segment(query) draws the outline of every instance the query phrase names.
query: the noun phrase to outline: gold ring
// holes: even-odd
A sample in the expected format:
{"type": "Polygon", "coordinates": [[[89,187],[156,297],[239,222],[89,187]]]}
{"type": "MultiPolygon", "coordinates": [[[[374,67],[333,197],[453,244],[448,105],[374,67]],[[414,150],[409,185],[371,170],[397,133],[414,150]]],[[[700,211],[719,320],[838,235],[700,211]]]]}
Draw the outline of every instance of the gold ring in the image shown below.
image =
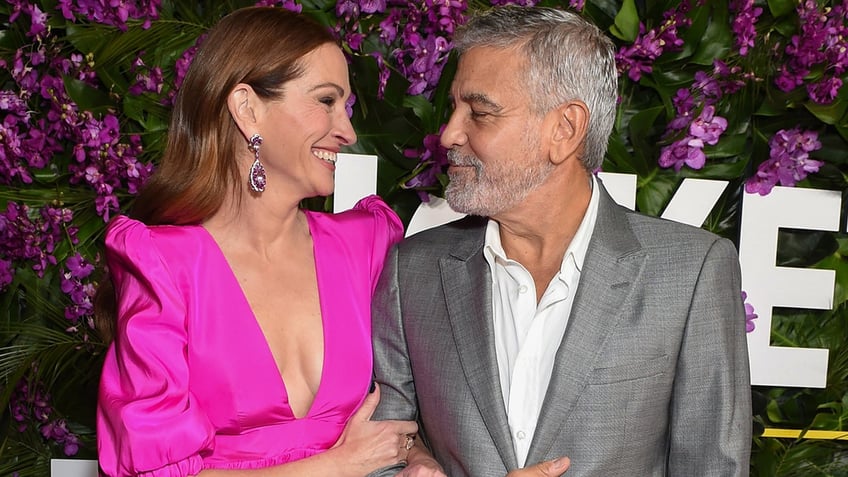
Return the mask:
{"type": "Polygon", "coordinates": [[[414,439],[411,435],[406,435],[406,441],[404,447],[408,452],[414,445],[414,439]]]}

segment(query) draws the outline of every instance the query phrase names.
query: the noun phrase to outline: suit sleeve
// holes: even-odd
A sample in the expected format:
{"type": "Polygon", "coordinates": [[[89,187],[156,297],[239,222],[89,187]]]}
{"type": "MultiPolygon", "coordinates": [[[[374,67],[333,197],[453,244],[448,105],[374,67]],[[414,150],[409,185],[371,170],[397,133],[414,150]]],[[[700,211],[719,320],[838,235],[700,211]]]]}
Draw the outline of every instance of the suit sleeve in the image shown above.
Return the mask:
{"type": "MultiPolygon", "coordinates": [[[[380,386],[381,400],[371,419],[378,420],[417,420],[418,410],[415,389],[406,341],[400,304],[400,292],[398,282],[398,247],[394,246],[389,253],[375,291],[372,307],[372,326],[374,357],[374,369],[375,381],[380,386]]],[[[402,467],[394,466],[371,473],[368,477],[385,477],[395,475],[402,467]]]]}
{"type": "Polygon", "coordinates": [[[374,349],[374,370],[376,382],[380,385],[381,395],[380,403],[374,414],[375,419],[415,420],[418,415],[417,399],[405,336],[400,300],[400,293],[398,281],[398,247],[393,247],[388,256],[374,295],[372,310],[373,321],[372,326],[374,349]]]}
{"type": "Polygon", "coordinates": [[[738,259],[733,244],[724,238],[714,242],[705,257],[692,297],[676,373],[670,412],[670,445],[667,475],[714,476],[748,476],[749,466],[752,426],[751,392],[745,326],[745,312],[741,297],[741,277],[738,259]]]}

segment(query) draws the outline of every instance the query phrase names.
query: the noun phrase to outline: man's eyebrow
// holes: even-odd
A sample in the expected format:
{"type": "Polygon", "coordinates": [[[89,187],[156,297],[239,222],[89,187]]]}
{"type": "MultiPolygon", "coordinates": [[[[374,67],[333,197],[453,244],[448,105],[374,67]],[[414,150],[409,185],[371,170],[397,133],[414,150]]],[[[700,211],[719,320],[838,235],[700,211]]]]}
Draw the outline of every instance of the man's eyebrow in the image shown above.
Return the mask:
{"type": "Polygon", "coordinates": [[[502,106],[492,100],[486,95],[482,93],[468,93],[461,95],[461,99],[465,102],[473,104],[481,104],[489,108],[495,112],[502,110],[502,106]]]}

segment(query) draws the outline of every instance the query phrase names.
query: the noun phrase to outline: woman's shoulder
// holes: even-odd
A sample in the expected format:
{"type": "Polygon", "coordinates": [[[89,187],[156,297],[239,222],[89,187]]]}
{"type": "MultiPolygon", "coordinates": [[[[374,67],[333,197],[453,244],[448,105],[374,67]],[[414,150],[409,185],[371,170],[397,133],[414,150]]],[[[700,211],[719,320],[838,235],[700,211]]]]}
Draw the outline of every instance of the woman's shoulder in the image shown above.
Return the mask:
{"type": "Polygon", "coordinates": [[[365,232],[375,231],[379,233],[386,232],[393,236],[403,233],[403,225],[396,212],[377,195],[370,195],[361,199],[349,210],[334,214],[315,214],[332,223],[336,227],[353,231],[359,230],[365,232]]]}
{"type": "Polygon", "coordinates": [[[125,240],[150,240],[158,242],[165,241],[195,239],[202,231],[202,226],[198,225],[148,225],[138,220],[122,215],[118,215],[111,220],[107,226],[106,235],[107,240],[119,238],[125,240]]]}
{"type": "Polygon", "coordinates": [[[361,199],[352,209],[336,214],[309,212],[312,233],[313,239],[320,243],[327,241],[335,243],[344,243],[346,248],[372,250],[376,252],[375,256],[382,256],[389,247],[402,239],[404,231],[403,225],[397,214],[379,196],[373,195],[361,199]]]}
{"type": "Polygon", "coordinates": [[[186,250],[195,249],[203,244],[202,236],[204,232],[200,225],[148,225],[138,220],[120,215],[112,219],[106,228],[105,243],[107,252],[130,256],[139,253],[149,254],[154,253],[167,257],[179,257],[185,255],[186,250]]]}

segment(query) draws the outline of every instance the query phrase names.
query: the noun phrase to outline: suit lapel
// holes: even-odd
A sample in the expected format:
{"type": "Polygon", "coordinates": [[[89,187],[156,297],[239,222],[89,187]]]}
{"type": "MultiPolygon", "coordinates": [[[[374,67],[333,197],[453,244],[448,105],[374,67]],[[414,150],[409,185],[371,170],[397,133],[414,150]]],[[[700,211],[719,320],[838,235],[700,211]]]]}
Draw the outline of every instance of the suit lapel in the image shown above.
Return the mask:
{"type": "Polygon", "coordinates": [[[630,228],[623,208],[616,205],[601,185],[598,215],[595,227],[584,262],[580,280],[568,324],[556,356],[552,374],[528,456],[528,465],[552,456],[548,455],[571,411],[576,404],[595,365],[597,355],[609,351],[604,349],[604,340],[616,326],[621,316],[620,309],[642,270],[645,256],[630,228]]]}
{"type": "Polygon", "coordinates": [[[488,430],[507,469],[516,468],[516,459],[510,435],[500,383],[494,343],[494,334],[492,313],[490,272],[482,253],[485,224],[476,233],[477,239],[458,244],[457,249],[449,256],[440,260],[441,275],[449,318],[462,369],[479,411],[488,430]]]}

